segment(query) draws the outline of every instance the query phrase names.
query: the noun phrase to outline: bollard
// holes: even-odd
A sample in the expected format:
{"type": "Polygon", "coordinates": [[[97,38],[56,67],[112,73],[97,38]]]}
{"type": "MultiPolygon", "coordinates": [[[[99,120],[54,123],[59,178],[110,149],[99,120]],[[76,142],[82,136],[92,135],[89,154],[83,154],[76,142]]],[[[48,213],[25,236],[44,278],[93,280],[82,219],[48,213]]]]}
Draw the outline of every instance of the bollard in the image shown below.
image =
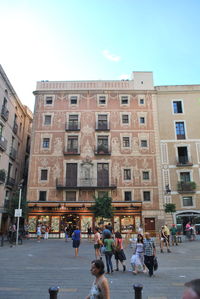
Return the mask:
{"type": "Polygon", "coordinates": [[[134,284],[133,287],[135,291],[135,299],[142,299],[142,293],[143,285],[141,284],[134,284]]]}
{"type": "Polygon", "coordinates": [[[57,295],[59,291],[59,287],[50,287],[49,290],[50,297],[48,298],[53,299],[57,299],[57,295]]]}

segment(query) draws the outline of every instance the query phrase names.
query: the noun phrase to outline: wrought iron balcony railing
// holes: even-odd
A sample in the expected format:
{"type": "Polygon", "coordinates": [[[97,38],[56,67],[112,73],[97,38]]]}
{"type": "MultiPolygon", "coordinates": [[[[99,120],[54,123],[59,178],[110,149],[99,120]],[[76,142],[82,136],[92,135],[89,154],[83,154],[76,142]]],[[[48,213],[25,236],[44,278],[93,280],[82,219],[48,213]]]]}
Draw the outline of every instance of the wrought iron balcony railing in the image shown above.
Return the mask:
{"type": "Polygon", "coordinates": [[[196,183],[192,181],[185,182],[179,181],[177,185],[177,191],[180,193],[194,193],[196,189],[196,183]]]}
{"type": "Polygon", "coordinates": [[[95,155],[111,155],[111,153],[109,147],[101,146],[97,146],[95,150],[95,155]]]}
{"type": "Polygon", "coordinates": [[[56,186],[57,190],[77,189],[84,190],[88,190],[103,189],[107,189],[107,190],[111,189],[115,189],[118,187],[114,184],[108,184],[110,183],[106,181],[101,183],[101,184],[96,180],[98,179],[83,178],[85,179],[80,179],[79,182],[75,182],[73,183],[72,181],[68,182],[65,182],[64,184],[57,180],[56,181],[56,186]]]}
{"type": "Polygon", "coordinates": [[[103,122],[97,121],[96,126],[96,131],[109,131],[110,129],[109,122],[107,121],[108,122],[103,122]]]}
{"type": "Polygon", "coordinates": [[[16,160],[17,154],[17,150],[13,147],[11,147],[9,155],[12,160],[16,160]]]}
{"type": "Polygon", "coordinates": [[[6,184],[6,186],[10,187],[14,187],[15,183],[15,179],[11,177],[7,177],[6,184]]]}
{"type": "Polygon", "coordinates": [[[80,155],[79,149],[77,148],[71,148],[65,147],[63,151],[64,155],[80,155]]]}

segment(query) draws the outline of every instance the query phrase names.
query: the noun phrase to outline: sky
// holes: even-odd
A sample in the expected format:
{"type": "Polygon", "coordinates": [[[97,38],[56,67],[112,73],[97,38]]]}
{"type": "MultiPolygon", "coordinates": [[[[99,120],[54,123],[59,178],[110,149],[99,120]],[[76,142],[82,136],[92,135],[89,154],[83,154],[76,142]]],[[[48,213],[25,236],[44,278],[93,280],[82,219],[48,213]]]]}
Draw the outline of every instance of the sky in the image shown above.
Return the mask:
{"type": "Polygon", "coordinates": [[[200,19],[199,15],[200,9],[200,0],[47,0],[0,0],[0,62],[10,81],[22,103],[28,106],[33,112],[34,106],[34,99],[33,92],[36,88],[36,81],[45,80],[59,81],[72,80],[110,80],[131,79],[131,71],[153,71],[155,85],[200,84],[200,19]]]}

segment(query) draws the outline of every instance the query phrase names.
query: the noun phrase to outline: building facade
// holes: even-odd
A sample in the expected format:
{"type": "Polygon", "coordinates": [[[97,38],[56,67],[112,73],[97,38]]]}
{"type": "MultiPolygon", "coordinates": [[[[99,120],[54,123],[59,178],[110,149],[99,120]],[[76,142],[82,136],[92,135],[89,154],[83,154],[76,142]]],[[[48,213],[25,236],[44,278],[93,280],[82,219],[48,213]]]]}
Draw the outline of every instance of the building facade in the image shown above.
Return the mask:
{"type": "Polygon", "coordinates": [[[88,226],[93,227],[100,224],[100,220],[94,218],[90,208],[94,201],[94,197],[111,196],[115,210],[113,219],[107,220],[112,223],[115,231],[119,230],[125,234],[136,232],[139,225],[143,224],[146,230],[155,232],[164,222],[162,183],[160,167],[160,154],[156,94],[153,83],[153,76],[151,72],[134,72],[132,80],[112,81],[65,81],[57,82],[47,81],[37,82],[37,87],[35,93],[35,107],[29,173],[27,198],[29,210],[29,231],[34,237],[37,224],[41,223],[51,227],[51,235],[62,237],[66,226],[78,224],[82,232],[86,234],[88,226]]]}
{"type": "MultiPolygon", "coordinates": [[[[196,229],[200,234],[200,136],[199,132],[200,122],[199,114],[200,110],[200,85],[184,85],[180,86],[160,86],[155,88],[157,93],[158,120],[160,137],[161,159],[161,165],[164,203],[173,203],[177,206],[173,221],[178,225],[179,231],[184,233],[186,223],[190,221],[196,224],[196,229]]],[[[173,220],[168,216],[168,223],[173,220]]]]}
{"type": "Polygon", "coordinates": [[[12,202],[17,195],[18,185],[23,180],[23,196],[25,196],[28,171],[28,163],[30,148],[31,129],[32,119],[32,112],[25,106],[21,103],[18,97],[4,71],[0,64],[0,231],[7,231],[10,220],[13,215],[10,214],[10,210],[12,202]]]}

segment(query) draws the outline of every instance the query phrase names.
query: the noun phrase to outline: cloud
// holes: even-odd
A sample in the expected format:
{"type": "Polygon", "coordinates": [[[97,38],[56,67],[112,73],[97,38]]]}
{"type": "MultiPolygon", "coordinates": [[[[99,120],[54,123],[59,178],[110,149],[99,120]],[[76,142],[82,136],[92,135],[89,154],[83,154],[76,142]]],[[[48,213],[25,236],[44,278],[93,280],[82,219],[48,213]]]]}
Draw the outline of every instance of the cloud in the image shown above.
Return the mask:
{"type": "Polygon", "coordinates": [[[120,75],[119,79],[121,80],[125,80],[130,79],[130,75],[126,74],[121,74],[123,75],[120,75]]]}
{"type": "Polygon", "coordinates": [[[109,51],[108,50],[104,50],[103,52],[102,50],[102,53],[106,59],[117,62],[122,59],[120,58],[122,57],[109,53],[109,51]]]}

